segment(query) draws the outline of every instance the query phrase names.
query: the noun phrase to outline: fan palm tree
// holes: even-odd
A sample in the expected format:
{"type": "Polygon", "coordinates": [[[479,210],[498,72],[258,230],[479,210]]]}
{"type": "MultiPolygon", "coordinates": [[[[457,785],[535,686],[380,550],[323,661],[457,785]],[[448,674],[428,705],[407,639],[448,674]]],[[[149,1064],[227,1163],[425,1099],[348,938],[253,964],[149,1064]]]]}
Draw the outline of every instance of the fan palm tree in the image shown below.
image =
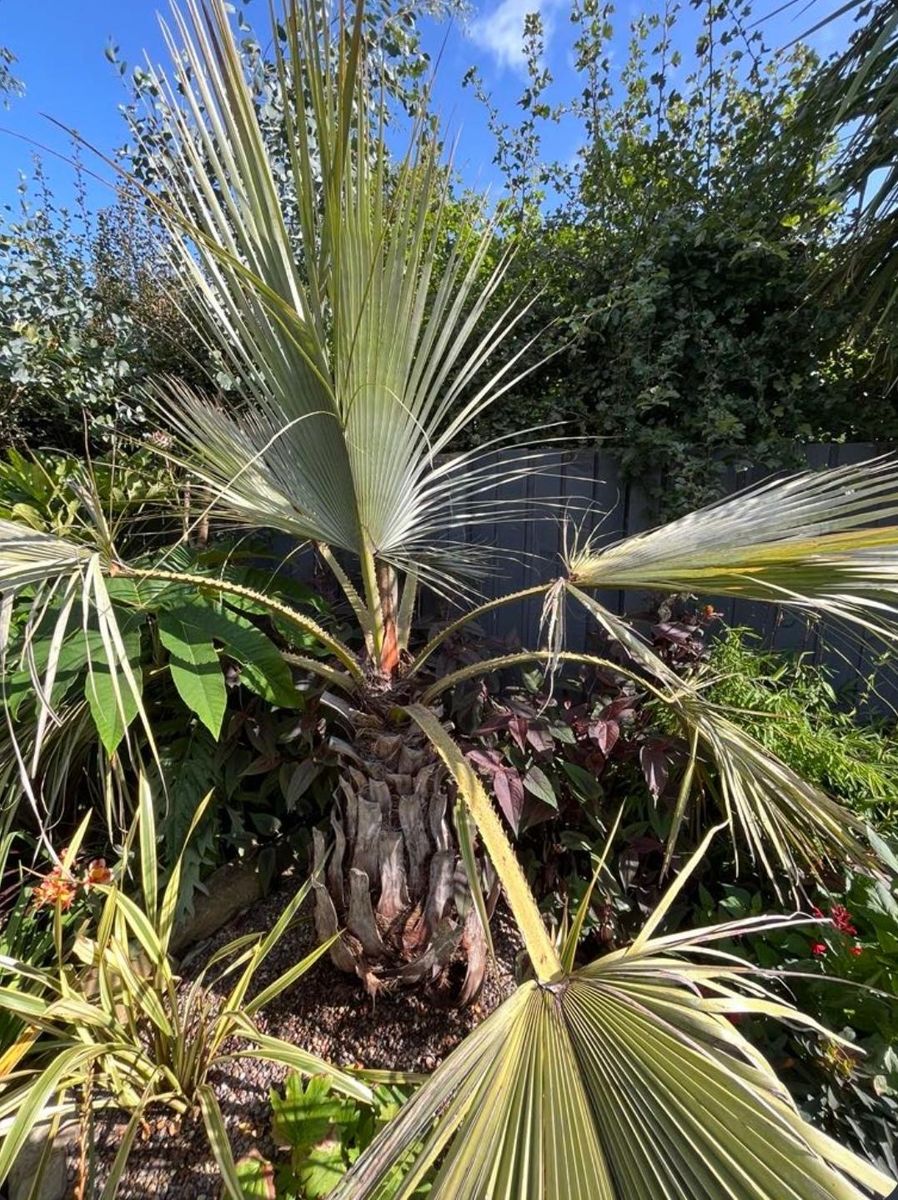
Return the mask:
{"type": "MultiPolygon", "coordinates": [[[[593,599],[594,588],[650,588],[746,597],[825,614],[871,636],[893,641],[898,597],[898,524],[898,465],[889,460],[775,482],[651,532],[605,548],[595,539],[575,541],[560,578],[526,591],[545,598],[546,646],[473,664],[436,680],[429,670],[439,645],[468,621],[522,594],[475,606],[476,580],[490,566],[486,549],[466,543],[461,530],[498,515],[485,495],[501,480],[483,451],[446,457],[459,433],[515,384],[522,351],[491,372],[488,364],[527,310],[526,297],[485,320],[508,263],[486,215],[455,236],[447,222],[448,178],[428,123],[415,126],[409,152],[395,163],[386,146],[380,87],[362,52],[361,12],[289,0],[275,48],[299,229],[289,231],[223,0],[190,1],[167,32],[175,76],[155,80],[171,106],[171,137],[159,193],[145,193],[165,224],[190,300],[185,315],[243,383],[243,400],[225,407],[172,380],[159,380],[148,400],[180,441],[179,457],[220,518],[313,542],[332,569],[358,622],[361,653],[289,605],[238,583],[124,561],[97,510],[90,535],[77,541],[0,523],[0,634],[16,603],[30,604],[32,630],[54,600],[57,647],[76,613],[90,611],[114,676],[117,704],[140,714],[139,693],[109,597],[110,580],[158,581],[254,605],[317,640],[331,657],[292,661],[320,677],[351,734],[333,814],[330,856],[320,833],[316,915],[321,934],[345,933],[331,953],[369,988],[420,986],[463,1003],[477,993],[489,947],[489,917],[497,878],[525,944],[534,976],[460,1047],[347,1178],[339,1196],[375,1196],[392,1164],[408,1163],[402,1196],[439,1160],[436,1196],[736,1200],[859,1200],[861,1187],[885,1195],[893,1183],[804,1123],[767,1064],[726,1019],[742,1010],[798,1021],[799,1015],[748,981],[744,965],[705,947],[734,929],[655,937],[674,891],[630,947],[577,969],[574,940],[557,949],[496,812],[440,715],[440,697],[467,677],[530,661],[557,669],[574,660],[630,673],[672,716],[692,748],[674,823],[679,826],[700,783],[714,793],[733,836],[780,880],[827,859],[871,862],[858,822],[703,700],[704,680],[676,676],[625,622],[593,599]],[[565,607],[583,605],[631,664],[568,653],[562,642],[565,607]],[[421,584],[460,601],[463,614],[422,647],[410,646],[411,614],[421,584]]],[[[38,728],[26,755],[16,749],[26,791],[46,733],[38,728]]],[[[56,662],[52,653],[33,679],[48,708],[56,662]]],[[[539,466],[522,443],[504,478],[539,466]]]]}

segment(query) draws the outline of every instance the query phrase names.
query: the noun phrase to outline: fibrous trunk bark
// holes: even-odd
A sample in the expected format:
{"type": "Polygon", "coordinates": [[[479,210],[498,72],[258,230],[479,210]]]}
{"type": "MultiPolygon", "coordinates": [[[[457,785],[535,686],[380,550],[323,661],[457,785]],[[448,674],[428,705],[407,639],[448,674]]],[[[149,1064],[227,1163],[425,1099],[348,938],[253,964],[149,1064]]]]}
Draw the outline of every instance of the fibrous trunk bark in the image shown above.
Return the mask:
{"type": "MultiPolygon", "coordinates": [[[[315,831],[315,868],[316,928],[321,939],[344,931],[329,953],[338,968],[358,975],[372,996],[385,989],[417,986],[436,1003],[461,1006],[471,1003],[481,990],[487,963],[487,945],[457,845],[451,809],[450,783],[440,760],[421,734],[406,727],[397,732],[376,715],[356,713],[354,744],[337,746],[345,765],[331,818],[332,838],[315,831]]],[[[487,864],[479,865],[489,913],[494,907],[499,888],[487,864]]]]}

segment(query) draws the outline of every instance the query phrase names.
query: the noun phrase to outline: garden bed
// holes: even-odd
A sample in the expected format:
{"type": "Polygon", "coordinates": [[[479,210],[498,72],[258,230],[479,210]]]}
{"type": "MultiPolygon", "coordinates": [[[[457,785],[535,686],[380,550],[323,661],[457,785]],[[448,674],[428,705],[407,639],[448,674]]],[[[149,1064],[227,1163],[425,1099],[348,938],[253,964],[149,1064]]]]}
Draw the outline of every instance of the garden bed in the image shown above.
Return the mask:
{"type": "MultiPolygon", "coordinates": [[[[326,957],[294,986],[278,997],[256,1019],[261,1030],[310,1051],[339,1066],[430,1073],[470,1031],[514,991],[514,966],[521,944],[511,921],[500,907],[492,923],[496,960],[489,967],[480,1000],[466,1010],[437,1009],[410,992],[379,996],[374,1004],[363,992],[359,981],[337,970],[326,957]]],[[[199,1116],[180,1119],[162,1108],[148,1120],[135,1143],[118,1194],[119,1200],[204,1200],[216,1200],[220,1194],[220,1178],[199,1116]]],[[[279,1151],[272,1138],[270,1091],[282,1082],[289,1069],[255,1059],[238,1059],[212,1077],[236,1159],[255,1150],[275,1162],[279,1151]]],[[[194,979],[211,953],[243,934],[270,929],[297,888],[299,879],[288,872],[270,895],[185,955],[184,981],[194,979]]],[[[255,977],[254,990],[259,991],[314,948],[315,934],[310,911],[305,911],[280,941],[255,977]]],[[[120,1113],[99,1113],[95,1137],[97,1182],[102,1186],[128,1123],[120,1113]]],[[[69,1160],[70,1197],[76,1197],[79,1148],[73,1144],[69,1160]]],[[[226,980],[210,992],[220,998],[233,980],[226,980]]]]}

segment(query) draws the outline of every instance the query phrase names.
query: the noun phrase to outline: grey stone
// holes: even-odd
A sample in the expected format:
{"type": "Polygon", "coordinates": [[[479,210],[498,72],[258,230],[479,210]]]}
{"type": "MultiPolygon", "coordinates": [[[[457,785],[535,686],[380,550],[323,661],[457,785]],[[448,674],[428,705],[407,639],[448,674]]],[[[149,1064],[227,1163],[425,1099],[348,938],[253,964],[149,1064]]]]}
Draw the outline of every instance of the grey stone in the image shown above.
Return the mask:
{"type": "Polygon", "coordinates": [[[227,864],[214,872],[206,882],[207,894],[198,893],[194,900],[194,911],[175,929],[170,946],[171,952],[177,957],[190,947],[213,935],[239,913],[252,907],[264,894],[263,883],[255,862],[250,865],[238,864],[227,864]]]}
{"type": "Polygon", "coordinates": [[[36,1126],[20,1151],[10,1171],[7,1182],[9,1200],[64,1200],[69,1190],[66,1154],[67,1145],[77,1141],[79,1129],[77,1122],[71,1121],[59,1126],[51,1145],[47,1146],[51,1125],[47,1123],[36,1126]]]}

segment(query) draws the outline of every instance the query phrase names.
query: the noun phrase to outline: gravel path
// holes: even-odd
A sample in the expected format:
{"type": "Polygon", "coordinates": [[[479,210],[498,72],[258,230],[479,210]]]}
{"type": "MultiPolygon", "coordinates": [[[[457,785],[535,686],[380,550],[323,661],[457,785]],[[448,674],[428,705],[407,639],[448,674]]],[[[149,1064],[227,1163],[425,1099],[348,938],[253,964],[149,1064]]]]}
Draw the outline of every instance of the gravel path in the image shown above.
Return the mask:
{"type": "MultiPolygon", "coordinates": [[[[375,1007],[361,990],[361,985],[323,959],[296,985],[270,1004],[257,1020],[261,1030],[308,1049],[339,1065],[410,1071],[432,1071],[471,1030],[515,989],[513,965],[520,946],[512,921],[500,910],[492,923],[497,962],[491,965],[478,1003],[463,1011],[434,1009],[410,993],[379,997],[375,1007]]],[[[221,1188],[201,1121],[188,1116],[179,1122],[163,1111],[151,1116],[134,1145],[118,1195],[121,1200],[219,1200],[221,1188]]],[[[276,1161],[278,1151],[271,1139],[269,1091],[283,1080],[287,1069],[249,1059],[228,1063],[212,1081],[227,1124],[233,1152],[237,1158],[254,1149],[276,1161]]],[[[276,891],[188,955],[182,970],[186,981],[196,975],[211,952],[242,934],[270,928],[292,895],[298,881],[287,877],[276,891]]],[[[281,941],[257,975],[253,991],[260,990],[313,948],[314,936],[310,916],[305,916],[281,941]]],[[[98,1115],[94,1139],[98,1163],[97,1180],[101,1183],[124,1133],[125,1120],[111,1113],[98,1115]]],[[[76,1200],[74,1158],[70,1165],[71,1199],[76,1200]]],[[[220,996],[233,980],[211,990],[220,996]]]]}

